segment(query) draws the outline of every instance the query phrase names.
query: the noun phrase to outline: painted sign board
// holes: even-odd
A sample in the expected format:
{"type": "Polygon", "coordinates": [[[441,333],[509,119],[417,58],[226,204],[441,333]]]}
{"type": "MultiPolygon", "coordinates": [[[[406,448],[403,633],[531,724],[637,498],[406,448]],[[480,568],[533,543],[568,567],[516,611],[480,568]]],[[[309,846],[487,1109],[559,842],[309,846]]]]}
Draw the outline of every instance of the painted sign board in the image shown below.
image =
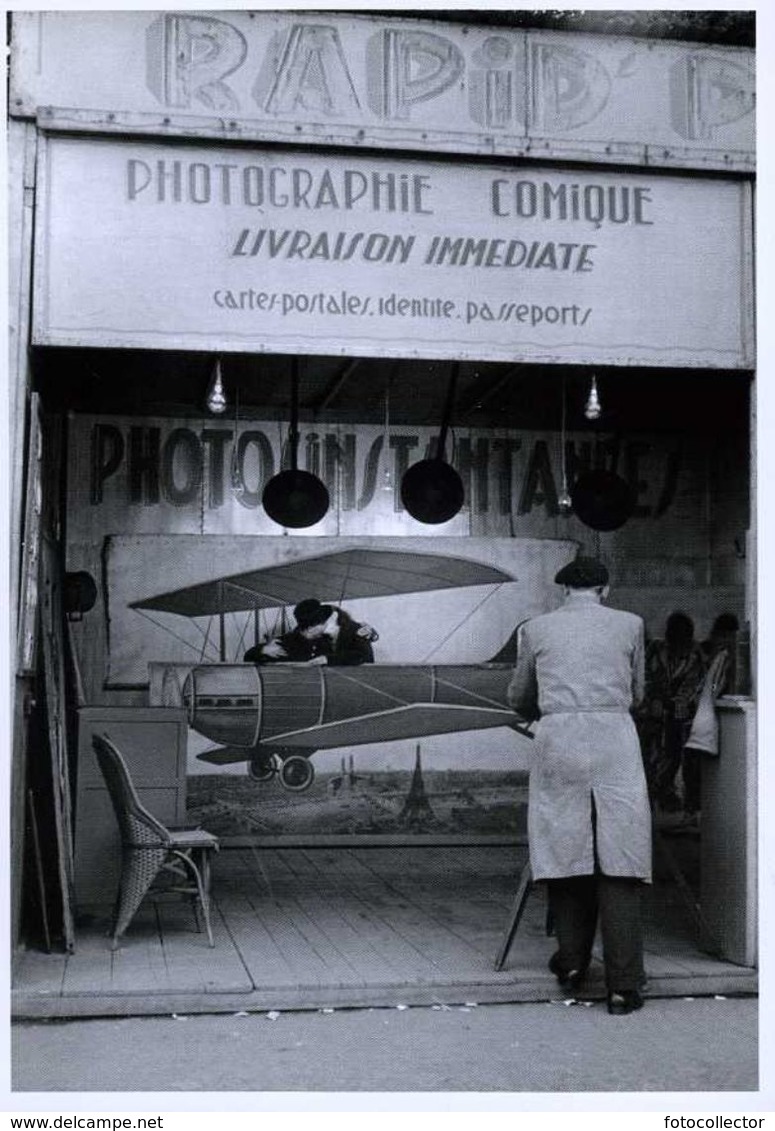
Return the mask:
{"type": "MultiPolygon", "coordinates": [[[[116,534],[271,535],[282,531],[265,513],[261,503],[264,488],[286,457],[287,426],[275,421],[218,422],[196,418],[151,418],[74,414],[70,419],[68,493],[74,503],[68,516],[68,542],[99,548],[105,538],[116,534]]],[[[575,516],[562,515],[558,503],[563,473],[559,434],[502,428],[486,430],[456,428],[447,454],[465,482],[466,500],[462,513],[436,528],[437,535],[505,535],[511,530],[521,537],[584,539],[586,529],[575,516]]],[[[411,517],[401,505],[400,482],[408,467],[431,454],[438,433],[431,426],[393,426],[388,433],[375,425],[301,423],[298,465],[323,479],[329,489],[331,508],[325,517],[298,536],[351,535],[423,536],[429,528],[411,517]]],[[[603,465],[627,478],[637,495],[636,511],[620,535],[652,547],[656,528],[674,555],[690,555],[703,529],[695,501],[703,496],[707,450],[692,445],[684,438],[595,436],[571,431],[567,438],[565,461],[570,484],[581,471],[603,465]]]]}
{"type": "Polygon", "coordinates": [[[33,341],[44,344],[558,362],[743,367],[752,365],[750,230],[750,186],[738,181],[539,167],[521,167],[309,153],[56,137],[43,146],[39,171],[33,341]]]}
{"type": "Polygon", "coordinates": [[[451,24],[435,19],[412,20],[328,12],[165,11],[14,12],[10,113],[38,117],[43,126],[106,132],[209,136],[218,139],[257,140],[536,157],[659,166],[752,171],[754,167],[754,71],[752,50],[686,43],[451,24]]]}

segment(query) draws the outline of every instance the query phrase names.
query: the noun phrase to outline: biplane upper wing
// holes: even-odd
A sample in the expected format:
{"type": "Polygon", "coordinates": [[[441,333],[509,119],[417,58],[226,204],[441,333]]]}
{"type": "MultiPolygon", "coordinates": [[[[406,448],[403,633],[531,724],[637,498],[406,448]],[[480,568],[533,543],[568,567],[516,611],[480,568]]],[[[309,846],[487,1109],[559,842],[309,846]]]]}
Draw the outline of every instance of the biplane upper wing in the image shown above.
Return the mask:
{"type": "Polygon", "coordinates": [[[463,558],[398,550],[352,548],[315,557],[300,558],[259,569],[215,579],[132,602],[130,608],[162,611],[193,617],[293,605],[312,594],[322,601],[338,602],[344,598],[348,600],[508,582],[518,580],[499,568],[463,558]]]}
{"type": "Polygon", "coordinates": [[[292,747],[320,749],[399,740],[462,731],[506,726],[523,730],[527,725],[508,709],[433,703],[414,703],[360,716],[310,727],[277,735],[259,746],[288,748],[292,747]]]}

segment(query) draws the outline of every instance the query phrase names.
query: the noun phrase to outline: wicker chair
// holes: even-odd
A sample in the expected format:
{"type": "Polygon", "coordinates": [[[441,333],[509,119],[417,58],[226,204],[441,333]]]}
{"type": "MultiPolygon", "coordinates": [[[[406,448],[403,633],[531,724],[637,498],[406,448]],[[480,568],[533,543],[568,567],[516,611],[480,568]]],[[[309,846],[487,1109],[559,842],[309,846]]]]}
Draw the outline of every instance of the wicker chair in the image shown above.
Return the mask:
{"type": "Polygon", "coordinates": [[[120,940],[154,881],[166,879],[163,890],[181,893],[192,899],[197,928],[201,930],[198,911],[201,907],[210,947],[214,946],[209,913],[210,867],[211,854],[219,848],[218,838],[202,829],[179,831],[169,830],[142,805],[134,787],[123,757],[108,735],[93,735],[93,746],[118,821],[122,844],[122,872],[115,906],[112,933],[112,949],[117,949],[120,940]]]}

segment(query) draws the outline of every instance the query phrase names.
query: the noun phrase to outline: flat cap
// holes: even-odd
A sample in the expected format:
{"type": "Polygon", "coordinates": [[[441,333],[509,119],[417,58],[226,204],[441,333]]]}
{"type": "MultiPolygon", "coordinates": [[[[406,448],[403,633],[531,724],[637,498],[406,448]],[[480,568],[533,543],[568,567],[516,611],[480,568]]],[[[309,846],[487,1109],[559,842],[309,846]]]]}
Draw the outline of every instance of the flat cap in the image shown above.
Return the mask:
{"type": "Polygon", "coordinates": [[[554,579],[555,583],[573,588],[592,588],[606,585],[609,580],[609,572],[605,565],[597,559],[588,557],[577,557],[559,570],[554,579]]]}

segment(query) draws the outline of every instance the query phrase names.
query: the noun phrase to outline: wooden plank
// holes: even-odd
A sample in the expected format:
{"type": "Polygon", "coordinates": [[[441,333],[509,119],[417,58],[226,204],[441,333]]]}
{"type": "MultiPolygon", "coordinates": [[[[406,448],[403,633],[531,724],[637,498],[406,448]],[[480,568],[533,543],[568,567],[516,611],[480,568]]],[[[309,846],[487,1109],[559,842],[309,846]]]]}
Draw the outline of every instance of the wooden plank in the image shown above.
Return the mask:
{"type": "Polygon", "coordinates": [[[332,918],[326,909],[326,903],[331,904],[331,892],[322,890],[317,869],[311,865],[304,853],[285,854],[279,853],[294,878],[288,889],[295,893],[292,898],[280,894],[278,905],[280,909],[284,908],[293,916],[297,929],[303,933],[315,951],[329,968],[333,980],[339,979],[345,984],[358,984],[363,981],[363,975],[349,957],[339,938],[340,932],[335,929],[341,925],[341,919],[332,918]]]}
{"type": "Polygon", "coordinates": [[[359,862],[364,874],[368,872],[386,881],[401,882],[410,878],[417,883],[435,884],[476,882],[481,885],[483,876],[487,876],[487,882],[481,887],[489,892],[496,879],[507,899],[511,890],[515,889],[524,851],[515,853],[508,861],[494,866],[489,850],[472,854],[469,849],[446,849],[424,849],[420,860],[409,851],[397,849],[360,851],[355,849],[352,857],[359,862]]]}
{"type": "MultiPolygon", "coordinates": [[[[255,918],[256,926],[246,934],[244,922],[239,938],[234,938],[242,959],[254,980],[261,986],[262,951],[270,944],[282,956],[290,969],[297,984],[318,986],[327,982],[329,975],[325,960],[308,938],[303,928],[306,917],[294,903],[293,896],[278,882],[274,882],[271,898],[264,890],[258,890],[255,874],[248,870],[246,877],[251,885],[244,892],[243,911],[248,907],[255,918]],[[256,942],[260,944],[257,951],[256,942]]],[[[224,896],[219,893],[217,900],[219,907],[225,907],[224,896]]],[[[244,867],[244,859],[240,863],[244,867]]]]}
{"type": "Polygon", "coordinates": [[[296,877],[282,856],[275,851],[258,853],[253,850],[235,853],[229,850],[228,864],[223,852],[214,860],[213,889],[222,895],[235,890],[253,893],[259,899],[274,899],[275,893],[290,890],[292,894],[296,885],[296,877]]]}
{"type": "Polygon", "coordinates": [[[381,984],[386,985],[395,984],[404,985],[407,980],[407,967],[396,952],[394,937],[381,930],[381,924],[372,919],[363,905],[351,898],[344,898],[336,903],[339,920],[338,930],[342,945],[347,948],[348,957],[358,969],[365,985],[381,984]]]}
{"type": "Polygon", "coordinates": [[[327,931],[336,937],[338,946],[361,975],[366,984],[377,982],[389,983],[403,981],[406,975],[405,967],[396,957],[391,946],[380,944],[380,933],[352,889],[350,883],[337,880],[323,861],[315,854],[314,864],[320,866],[321,882],[316,888],[318,894],[312,907],[327,931]]]}
{"type": "MultiPolygon", "coordinates": [[[[285,958],[292,972],[295,985],[309,987],[318,987],[329,984],[329,972],[324,961],[314,948],[310,946],[305,934],[297,928],[290,905],[274,903],[269,907],[261,908],[253,904],[253,912],[256,917],[260,916],[262,925],[272,944],[285,958]]],[[[261,985],[260,968],[260,956],[257,966],[248,964],[254,981],[261,985]]],[[[241,951],[244,960],[246,960],[245,952],[241,951]]]]}
{"type": "Polygon", "coordinates": [[[373,945],[368,931],[363,929],[363,919],[359,922],[356,916],[347,914],[349,900],[346,894],[339,894],[335,901],[323,894],[310,891],[307,895],[299,896],[299,904],[330,942],[337,956],[341,958],[351,972],[350,976],[341,978],[343,983],[359,985],[394,982],[402,977],[399,965],[388,963],[383,952],[373,945]]]}
{"type": "MultiPolygon", "coordinates": [[[[644,967],[650,983],[657,979],[663,978],[684,977],[693,973],[691,963],[685,964],[644,945],[644,967]]],[[[595,953],[596,959],[602,963],[602,949],[598,947],[595,953]]]]}
{"type": "MultiPolygon", "coordinates": [[[[260,1012],[273,1009],[306,1011],[327,1008],[386,1008],[401,1003],[418,1007],[446,1004],[452,1006],[475,1000],[481,1005],[498,1003],[545,1002],[552,997],[550,977],[483,983],[475,982],[441,986],[427,985],[356,987],[282,987],[257,990],[247,995],[151,995],[41,998],[15,991],[11,1003],[12,1018],[18,1020],[106,1016],[225,1013],[241,1010],[260,1012]]],[[[656,997],[704,996],[714,994],[758,994],[757,972],[727,965],[723,972],[706,977],[667,978],[651,982],[649,994],[656,997]]]]}
{"type": "Polygon", "coordinates": [[[228,924],[230,937],[256,990],[281,989],[299,986],[299,971],[289,961],[286,953],[279,948],[250,897],[246,895],[229,894],[224,901],[220,896],[218,900],[219,909],[228,924]]]}
{"type": "Polygon", "coordinates": [[[348,985],[365,985],[363,977],[336,944],[336,939],[327,932],[316,913],[315,904],[302,892],[293,898],[285,897],[276,902],[276,917],[267,924],[275,938],[281,939],[285,920],[292,926],[310,950],[316,968],[320,970],[319,980],[321,984],[348,985]]]}
{"type": "Polygon", "coordinates": [[[447,931],[442,923],[425,913],[423,909],[388,890],[381,898],[373,897],[371,906],[377,905],[384,920],[389,920],[391,927],[402,939],[416,950],[429,968],[425,976],[434,981],[443,980],[451,976],[453,971],[473,970],[477,963],[472,962],[467,944],[447,931]]]}
{"type": "MultiPolygon", "coordinates": [[[[493,876],[485,860],[480,867],[472,866],[470,859],[463,860],[452,858],[445,852],[443,860],[434,860],[433,855],[421,869],[411,868],[401,869],[395,882],[408,883],[425,898],[434,899],[437,893],[454,889],[466,894],[459,902],[460,909],[466,914],[472,903],[485,917],[494,912],[497,916],[508,906],[519,881],[520,869],[517,861],[500,876],[493,876]],[[486,873],[486,883],[482,878],[486,873]]],[[[376,871],[382,874],[377,862],[376,871]]],[[[527,854],[522,854],[523,862],[527,854]]]]}
{"type": "Polygon", "coordinates": [[[309,834],[305,835],[289,833],[277,836],[249,835],[223,836],[222,843],[223,848],[234,849],[253,847],[259,850],[270,849],[320,849],[406,848],[410,849],[444,847],[471,849],[484,847],[488,848],[525,847],[527,843],[526,837],[510,837],[498,835],[464,836],[460,834],[362,834],[358,833],[337,835],[333,834],[309,834]]]}
{"type": "MultiPolygon", "coordinates": [[[[379,873],[390,877],[390,883],[414,905],[446,926],[449,933],[460,939],[469,957],[471,950],[477,952],[488,965],[492,963],[508,919],[508,914],[518,882],[518,874],[511,872],[513,865],[510,860],[503,874],[498,876],[499,890],[493,890],[489,871],[485,871],[488,880],[483,884],[481,862],[476,867],[468,854],[458,858],[423,856],[423,867],[419,870],[409,867],[407,861],[399,870],[382,854],[369,853],[367,859],[379,873]],[[431,867],[425,867],[426,858],[431,867]]],[[[520,935],[505,966],[508,976],[513,977],[517,971],[526,972],[530,967],[544,969],[548,958],[548,950],[545,932],[545,898],[540,888],[532,895],[520,927],[520,935]]]]}
{"type": "Polygon", "coordinates": [[[295,881],[296,873],[288,862],[288,858],[283,851],[275,849],[265,855],[256,853],[245,854],[243,858],[245,865],[252,868],[255,874],[260,875],[262,880],[271,884],[280,884],[284,882],[295,881]]]}
{"type": "Polygon", "coordinates": [[[169,984],[156,913],[152,901],[145,901],[137,912],[118,950],[112,951],[109,933],[110,916],[95,921],[92,931],[79,930],[77,951],[69,959],[63,986],[63,994],[129,994],[146,992],[163,993],[169,984]]]}
{"type": "Polygon", "coordinates": [[[442,887],[438,885],[412,884],[406,886],[407,896],[444,924],[448,930],[481,952],[489,954],[493,941],[502,931],[508,915],[508,904],[503,900],[488,899],[482,896],[481,883],[467,882],[442,887]]]}
{"type": "Polygon", "coordinates": [[[412,882],[411,877],[401,879],[394,877],[384,882],[401,914],[401,921],[408,936],[429,945],[425,940],[432,940],[432,961],[440,965],[448,964],[456,969],[472,967],[481,962],[480,955],[467,937],[457,931],[445,919],[438,904],[432,901],[429,888],[422,889],[412,882]]]}
{"type": "Polygon", "coordinates": [[[509,919],[493,965],[496,971],[502,969],[527,906],[527,902],[531,893],[532,879],[529,860],[523,868],[509,919]]]}
{"type": "Polygon", "coordinates": [[[46,952],[51,953],[51,939],[49,927],[46,887],[34,793],[33,789],[27,789],[27,807],[32,843],[34,868],[41,923],[46,952]]]}
{"type": "Polygon", "coordinates": [[[197,931],[193,909],[188,900],[170,898],[155,900],[162,943],[162,949],[167,976],[167,992],[197,991],[203,993],[243,993],[253,991],[253,982],[242,961],[216,904],[211,907],[211,924],[215,946],[211,949],[202,921],[202,931],[197,931]]]}
{"type": "MultiPolygon", "coordinates": [[[[478,873],[458,878],[453,867],[448,875],[445,863],[444,875],[438,878],[426,876],[424,866],[421,879],[403,877],[398,885],[398,889],[453,934],[485,955],[489,956],[498,933],[502,930],[508,907],[507,895],[495,899],[478,873]]],[[[315,853],[315,860],[319,859],[319,854],[315,853]]]]}
{"type": "Polygon", "coordinates": [[[362,854],[359,846],[353,846],[353,853],[370,869],[388,874],[398,873],[403,875],[409,867],[412,873],[426,876],[441,875],[499,876],[518,875],[527,846],[514,843],[507,845],[468,845],[430,846],[417,858],[408,847],[405,851],[387,846],[391,851],[386,851],[384,845],[362,854]],[[505,852],[504,848],[515,848],[514,854],[505,852]]]}
{"type": "MultiPolygon", "coordinates": [[[[69,760],[66,721],[66,697],[64,667],[63,613],[59,563],[59,544],[44,530],[41,545],[41,616],[40,627],[43,646],[44,678],[53,805],[57,871],[62,912],[62,932],[66,949],[71,952],[75,948],[74,907],[74,859],[71,820],[72,795],[69,780],[69,760]]],[[[60,446],[58,442],[55,447],[59,454],[60,446]]]]}
{"type": "MultiPolygon", "coordinates": [[[[482,882],[480,877],[468,876],[464,881],[444,886],[425,882],[424,875],[421,881],[411,879],[398,881],[396,885],[409,901],[446,928],[447,933],[460,941],[461,955],[466,954],[466,961],[471,961],[471,951],[475,951],[487,965],[491,964],[507,920],[509,903],[506,898],[494,900],[482,897],[482,882]]],[[[524,968],[531,963],[543,968],[546,961],[546,945],[544,927],[545,912],[543,898],[537,898],[529,907],[523,925],[523,934],[508,966],[511,977],[517,968],[524,968]]]]}
{"type": "Polygon", "coordinates": [[[22,460],[27,392],[30,386],[30,335],[31,283],[34,212],[35,159],[38,133],[30,124],[11,121],[8,125],[8,273],[9,305],[9,367],[7,388],[11,449],[15,456],[10,465],[10,575],[11,591],[10,616],[11,640],[16,641],[20,627],[17,618],[21,601],[19,565],[23,550],[20,539],[27,537],[22,530],[24,464],[22,460]]]}
{"type": "MultiPolygon", "coordinates": [[[[15,589],[18,585],[18,608],[13,610],[18,616],[18,630],[16,638],[16,671],[35,675],[37,666],[38,624],[40,619],[41,549],[41,521],[43,506],[41,410],[39,393],[32,392],[30,396],[28,433],[25,452],[21,445],[16,450],[15,464],[24,469],[25,500],[21,550],[21,566],[20,575],[13,569],[15,589]]],[[[20,440],[23,434],[20,428],[20,440]]]]}
{"type": "MultiPolygon", "coordinates": [[[[360,920],[362,930],[382,953],[391,955],[402,971],[404,984],[435,982],[438,972],[424,951],[406,938],[398,925],[395,910],[390,900],[386,900],[383,884],[366,870],[368,884],[358,881],[356,885],[348,881],[345,889],[349,896],[350,914],[360,920]]],[[[362,866],[356,861],[360,872],[362,866]]],[[[337,860],[341,859],[341,854],[337,854],[337,860]]]]}
{"type": "Polygon", "coordinates": [[[484,936],[490,931],[498,931],[507,911],[518,877],[511,873],[511,864],[507,875],[496,877],[497,889],[493,887],[493,876],[488,872],[464,862],[459,872],[456,861],[445,859],[435,861],[424,854],[422,869],[413,868],[409,861],[399,862],[400,868],[368,867],[375,859],[372,853],[362,858],[362,865],[367,871],[428,908],[449,917],[452,923],[460,922],[470,939],[472,932],[484,936]],[[426,858],[431,866],[430,870],[425,867],[426,858]]]}
{"type": "Polygon", "coordinates": [[[68,959],[65,954],[45,954],[31,950],[18,953],[13,965],[12,984],[14,988],[23,987],[26,992],[45,997],[56,997],[61,995],[68,959]]]}

